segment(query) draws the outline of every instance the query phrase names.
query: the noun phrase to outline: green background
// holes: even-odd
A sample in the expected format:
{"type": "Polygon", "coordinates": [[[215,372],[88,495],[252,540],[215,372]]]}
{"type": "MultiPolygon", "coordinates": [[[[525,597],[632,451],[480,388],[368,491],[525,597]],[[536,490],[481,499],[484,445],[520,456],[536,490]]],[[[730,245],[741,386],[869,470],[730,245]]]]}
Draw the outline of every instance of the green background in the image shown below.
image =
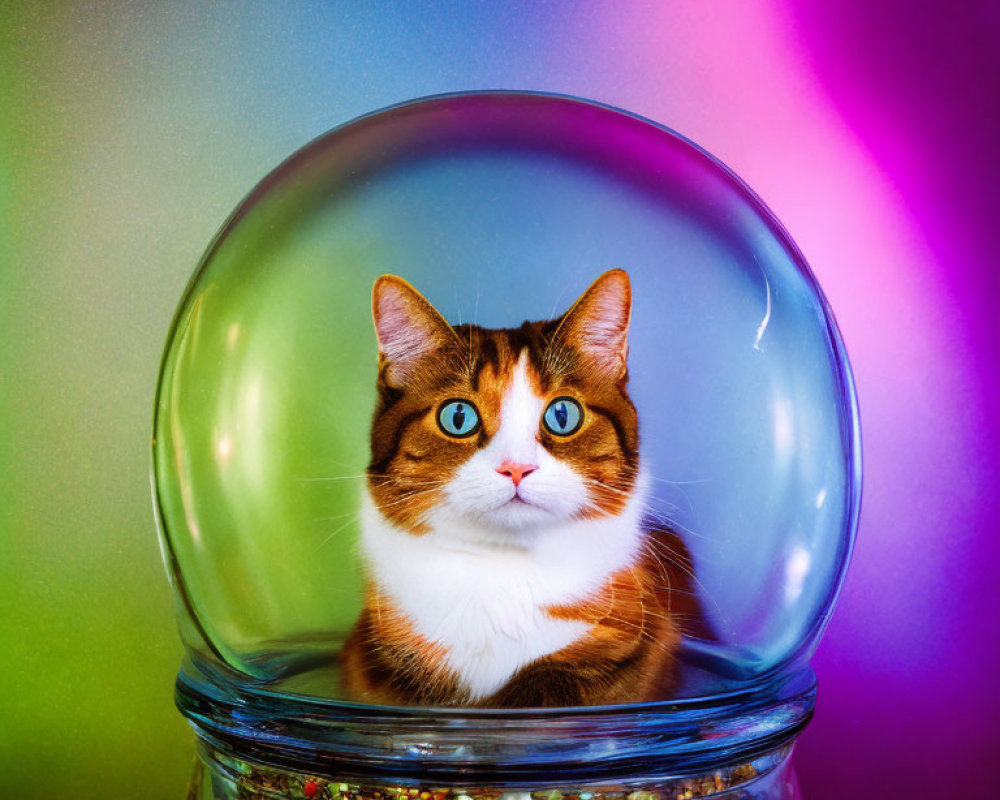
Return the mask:
{"type": "Polygon", "coordinates": [[[2,652],[0,656],[0,795],[7,797],[181,797],[192,759],[192,734],[171,704],[172,680],[181,656],[169,590],[160,561],[150,505],[148,445],[154,381],[166,327],[191,268],[225,210],[240,194],[233,175],[203,193],[199,167],[181,154],[192,145],[138,112],[151,98],[150,71],[122,53],[128,45],[107,12],[66,7],[42,12],[3,4],[0,61],[0,204],[3,295],[2,494],[2,652]]]}
{"type": "MultiPolygon", "coordinates": [[[[160,357],[174,311],[204,249],[238,201],[274,166],[313,137],[361,114],[425,94],[493,86],[569,91],[567,80],[548,79],[543,28],[493,40],[489,58],[471,40],[452,52],[434,51],[446,62],[433,71],[417,66],[437,14],[418,9],[294,9],[267,4],[37,3],[0,1],[0,349],[0,532],[0,797],[182,798],[194,755],[194,736],[173,705],[173,681],[183,655],[155,529],[149,482],[153,397],[160,357]],[[524,54],[519,70],[509,71],[516,48],[524,54]]],[[[442,36],[465,36],[460,12],[440,21],[442,36]]]]}

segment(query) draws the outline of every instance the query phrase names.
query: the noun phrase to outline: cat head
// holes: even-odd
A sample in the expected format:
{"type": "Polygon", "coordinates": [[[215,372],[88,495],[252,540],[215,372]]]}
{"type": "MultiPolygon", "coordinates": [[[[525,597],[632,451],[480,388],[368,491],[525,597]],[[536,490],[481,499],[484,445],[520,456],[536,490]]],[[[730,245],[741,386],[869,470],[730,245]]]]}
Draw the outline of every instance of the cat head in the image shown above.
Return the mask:
{"type": "Polygon", "coordinates": [[[583,519],[620,515],[635,491],[638,474],[638,418],[626,389],[631,293],[627,272],[616,269],[602,274],[564,314],[553,320],[523,323],[518,329],[490,329],[468,324],[451,326],[419,292],[401,278],[385,274],[374,283],[373,317],[379,348],[378,403],[372,426],[368,485],[372,501],[389,522],[415,535],[448,528],[481,542],[516,543],[549,527],[583,519]]]}

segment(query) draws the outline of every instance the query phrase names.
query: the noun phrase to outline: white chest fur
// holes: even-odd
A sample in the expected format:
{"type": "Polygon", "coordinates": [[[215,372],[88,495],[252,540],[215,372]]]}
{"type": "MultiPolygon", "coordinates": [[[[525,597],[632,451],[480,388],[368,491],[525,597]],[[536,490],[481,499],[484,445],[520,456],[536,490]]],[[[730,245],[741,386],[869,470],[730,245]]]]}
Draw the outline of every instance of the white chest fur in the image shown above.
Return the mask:
{"type": "Polygon", "coordinates": [[[425,639],[445,647],[448,663],[474,698],[486,697],[502,687],[521,666],[561,649],[585,635],[589,627],[585,622],[553,619],[545,611],[546,607],[577,602],[596,591],[611,574],[633,562],[640,542],[639,511],[642,503],[635,501],[619,517],[568,522],[542,531],[528,546],[504,547],[493,544],[476,545],[444,524],[419,537],[396,528],[382,516],[366,493],[363,506],[362,546],[372,578],[425,639]]]}

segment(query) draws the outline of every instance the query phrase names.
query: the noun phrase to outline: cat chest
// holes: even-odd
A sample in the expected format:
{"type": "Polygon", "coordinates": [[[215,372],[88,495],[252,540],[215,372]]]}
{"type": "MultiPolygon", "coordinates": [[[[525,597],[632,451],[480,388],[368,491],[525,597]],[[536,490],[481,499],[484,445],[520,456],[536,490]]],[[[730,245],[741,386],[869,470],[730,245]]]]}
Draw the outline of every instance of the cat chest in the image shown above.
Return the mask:
{"type": "Polygon", "coordinates": [[[553,618],[544,609],[567,598],[551,585],[543,585],[545,576],[518,574],[483,565],[464,565],[464,572],[451,575],[451,582],[433,593],[400,591],[398,584],[390,593],[399,609],[410,621],[416,633],[426,640],[440,645],[445,654],[446,666],[452,670],[474,699],[487,696],[498,690],[522,667],[544,656],[558,651],[583,637],[591,626],[588,622],[553,618]]]}

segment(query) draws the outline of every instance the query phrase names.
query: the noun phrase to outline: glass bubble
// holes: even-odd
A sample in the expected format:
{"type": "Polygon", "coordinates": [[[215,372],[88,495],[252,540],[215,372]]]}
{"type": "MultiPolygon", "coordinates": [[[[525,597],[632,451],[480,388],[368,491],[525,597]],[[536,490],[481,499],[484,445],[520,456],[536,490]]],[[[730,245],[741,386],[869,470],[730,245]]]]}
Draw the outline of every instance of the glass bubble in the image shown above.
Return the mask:
{"type": "Polygon", "coordinates": [[[504,328],[559,315],[600,273],[615,266],[628,271],[634,288],[628,383],[641,420],[641,457],[653,475],[652,510],[674,522],[692,552],[699,591],[715,638],[686,642],[684,693],[694,695],[760,676],[809,658],[831,610],[854,540],[860,489],[860,450],[856,404],[849,367],[831,312],[800,253],[761,201],[721,163],[670,130],[617,110],[569,98],[518,93],[481,93],[433,98],[369,115],[318,138],[273,171],[245,199],[212,242],[177,312],[164,355],[155,410],[153,482],[163,544],[188,653],[199,665],[302,694],[337,699],[336,652],[361,609],[363,581],[358,552],[358,508],[369,452],[368,431],[375,402],[376,350],[370,307],[373,280],[387,271],[407,278],[450,320],[504,328]]]}

